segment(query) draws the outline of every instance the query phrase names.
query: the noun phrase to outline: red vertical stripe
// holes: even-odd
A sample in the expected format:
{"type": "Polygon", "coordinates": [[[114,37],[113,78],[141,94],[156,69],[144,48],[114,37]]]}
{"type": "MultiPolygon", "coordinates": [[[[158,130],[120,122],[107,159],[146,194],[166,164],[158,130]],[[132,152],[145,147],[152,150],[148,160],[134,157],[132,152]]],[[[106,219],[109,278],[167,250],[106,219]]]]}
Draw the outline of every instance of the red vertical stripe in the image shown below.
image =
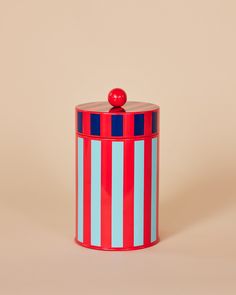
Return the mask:
{"type": "Polygon", "coordinates": [[[91,143],[90,139],[86,138],[84,138],[84,187],[84,243],[88,245],[90,245],[91,239],[90,231],[91,219],[91,143]]]}
{"type": "Polygon", "coordinates": [[[151,237],[151,163],[152,145],[152,141],[151,137],[147,137],[144,141],[144,244],[150,243],[151,237]]]}
{"type": "Polygon", "coordinates": [[[127,114],[123,116],[124,120],[123,125],[123,137],[130,137],[134,136],[134,114],[130,113],[131,114],[127,114]]]}
{"type": "Polygon", "coordinates": [[[111,115],[109,114],[103,114],[100,116],[101,120],[101,129],[100,127],[101,136],[108,137],[112,136],[111,135],[111,115]]]}
{"type": "Polygon", "coordinates": [[[75,177],[76,177],[75,181],[76,187],[75,186],[76,192],[75,196],[76,200],[75,217],[76,221],[75,225],[76,223],[75,232],[76,230],[75,235],[75,239],[78,240],[78,138],[76,134],[75,137],[75,146],[76,150],[75,153],[76,157],[75,161],[76,159],[75,168],[75,177]]]}
{"type": "Polygon", "coordinates": [[[123,224],[124,224],[123,231],[123,242],[124,248],[134,247],[134,141],[132,140],[125,140],[124,143],[124,187],[123,214],[123,219],[124,217],[123,224]]]}
{"type": "MultiPolygon", "coordinates": [[[[156,225],[157,233],[157,239],[159,239],[159,183],[160,179],[159,181],[160,162],[160,134],[157,138],[157,150],[158,148],[157,155],[157,210],[157,227],[156,225]]],[[[159,134],[160,130],[160,109],[158,109],[157,114],[157,131],[159,134]]]]}
{"type": "Polygon", "coordinates": [[[83,112],[83,120],[82,118],[83,122],[83,133],[89,135],[90,135],[90,113],[88,112],[83,112]]]}
{"type": "Polygon", "coordinates": [[[76,166],[75,164],[76,174],[75,172],[76,177],[75,182],[76,180],[76,204],[75,213],[76,225],[75,229],[76,233],[75,231],[75,237],[77,241],[78,239],[78,140],[76,136],[76,166]]]}
{"type": "Polygon", "coordinates": [[[102,164],[101,179],[101,246],[104,248],[110,248],[111,246],[111,191],[112,181],[111,183],[112,177],[112,141],[108,140],[103,140],[102,143],[102,148],[101,153],[102,161],[101,159],[102,164]]]}
{"type": "MultiPolygon", "coordinates": [[[[157,218],[156,223],[156,229],[157,233],[156,235],[158,241],[159,239],[159,168],[160,162],[159,164],[160,159],[159,155],[160,155],[159,149],[160,145],[159,141],[159,137],[157,137],[157,150],[158,148],[157,153],[157,197],[156,195],[157,199],[156,205],[157,203],[156,214],[157,218]]],[[[158,115],[159,117],[159,114],[158,115]]]]}
{"type": "Polygon", "coordinates": [[[145,112],[144,115],[144,136],[150,136],[152,133],[152,112],[145,112]]]}

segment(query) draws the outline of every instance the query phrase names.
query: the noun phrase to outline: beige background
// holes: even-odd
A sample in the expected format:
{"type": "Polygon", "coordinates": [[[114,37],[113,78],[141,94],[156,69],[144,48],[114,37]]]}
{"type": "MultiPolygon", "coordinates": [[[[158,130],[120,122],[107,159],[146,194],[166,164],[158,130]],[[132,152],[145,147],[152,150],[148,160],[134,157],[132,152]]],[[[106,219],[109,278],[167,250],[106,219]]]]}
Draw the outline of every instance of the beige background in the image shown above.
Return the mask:
{"type": "Polygon", "coordinates": [[[151,0],[100,0],[94,1],[66,0],[0,0],[0,118],[1,122],[0,249],[0,295],[55,294],[187,294],[236,294],[236,187],[236,86],[236,40],[236,2],[228,0],[151,0]],[[74,105],[91,100],[105,100],[108,91],[114,87],[121,87],[126,90],[130,99],[150,101],[161,105],[161,167],[160,190],[160,221],[161,243],[150,249],[126,253],[97,252],[78,247],[73,243],[74,231],[74,105]]]}

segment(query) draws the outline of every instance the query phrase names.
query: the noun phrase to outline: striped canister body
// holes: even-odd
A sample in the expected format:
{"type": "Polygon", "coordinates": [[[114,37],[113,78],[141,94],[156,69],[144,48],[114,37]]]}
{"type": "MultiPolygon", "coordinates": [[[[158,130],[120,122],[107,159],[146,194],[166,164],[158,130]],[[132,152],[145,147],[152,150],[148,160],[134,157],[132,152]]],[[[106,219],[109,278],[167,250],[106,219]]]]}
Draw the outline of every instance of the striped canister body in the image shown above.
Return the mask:
{"type": "Polygon", "coordinates": [[[101,104],[94,105],[81,105],[76,108],[76,230],[75,239],[78,244],[91,248],[105,250],[133,250],[148,247],[155,244],[159,241],[158,228],[158,193],[159,159],[159,108],[145,104],[137,103],[142,110],[146,106],[148,110],[142,114],[144,119],[140,121],[134,117],[140,112],[134,112],[135,104],[128,113],[128,105],[125,113],[115,112],[106,112],[105,105],[101,108],[101,104]]]}

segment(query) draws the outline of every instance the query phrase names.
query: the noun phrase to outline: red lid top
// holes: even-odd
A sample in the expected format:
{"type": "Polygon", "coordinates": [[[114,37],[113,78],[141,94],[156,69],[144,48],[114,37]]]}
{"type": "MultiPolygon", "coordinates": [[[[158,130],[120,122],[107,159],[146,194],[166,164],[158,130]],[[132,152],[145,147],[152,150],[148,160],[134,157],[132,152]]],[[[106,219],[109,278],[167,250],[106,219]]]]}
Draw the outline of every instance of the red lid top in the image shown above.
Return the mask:
{"type": "Polygon", "coordinates": [[[134,101],[126,102],[127,98],[125,91],[119,88],[115,88],[108,93],[108,102],[95,102],[87,103],[76,106],[76,129],[78,133],[93,137],[112,138],[127,138],[149,136],[156,135],[159,131],[159,106],[154,104],[134,101]]]}

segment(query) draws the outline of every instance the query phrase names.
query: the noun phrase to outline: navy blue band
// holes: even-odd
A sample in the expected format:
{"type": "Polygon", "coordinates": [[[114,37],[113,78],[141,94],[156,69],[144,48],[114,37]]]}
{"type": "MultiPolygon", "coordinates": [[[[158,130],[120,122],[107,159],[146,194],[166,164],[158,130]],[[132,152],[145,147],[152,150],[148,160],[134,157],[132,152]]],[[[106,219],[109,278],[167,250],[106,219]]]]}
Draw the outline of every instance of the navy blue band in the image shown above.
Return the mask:
{"type": "Polygon", "coordinates": [[[134,117],[134,133],[135,137],[137,135],[144,135],[144,114],[135,114],[134,117]]]}
{"type": "Polygon", "coordinates": [[[123,115],[112,115],[112,126],[111,130],[112,132],[112,136],[123,136],[123,115]]]}
{"type": "Polygon", "coordinates": [[[152,133],[156,133],[157,131],[157,112],[152,112],[152,133]]]}
{"type": "Polygon", "coordinates": [[[83,113],[82,112],[78,112],[77,117],[77,124],[78,132],[82,133],[83,127],[83,113]]]}
{"type": "Polygon", "coordinates": [[[91,114],[90,119],[90,123],[91,135],[98,135],[99,137],[100,133],[100,115],[98,114],[91,114]]]}

